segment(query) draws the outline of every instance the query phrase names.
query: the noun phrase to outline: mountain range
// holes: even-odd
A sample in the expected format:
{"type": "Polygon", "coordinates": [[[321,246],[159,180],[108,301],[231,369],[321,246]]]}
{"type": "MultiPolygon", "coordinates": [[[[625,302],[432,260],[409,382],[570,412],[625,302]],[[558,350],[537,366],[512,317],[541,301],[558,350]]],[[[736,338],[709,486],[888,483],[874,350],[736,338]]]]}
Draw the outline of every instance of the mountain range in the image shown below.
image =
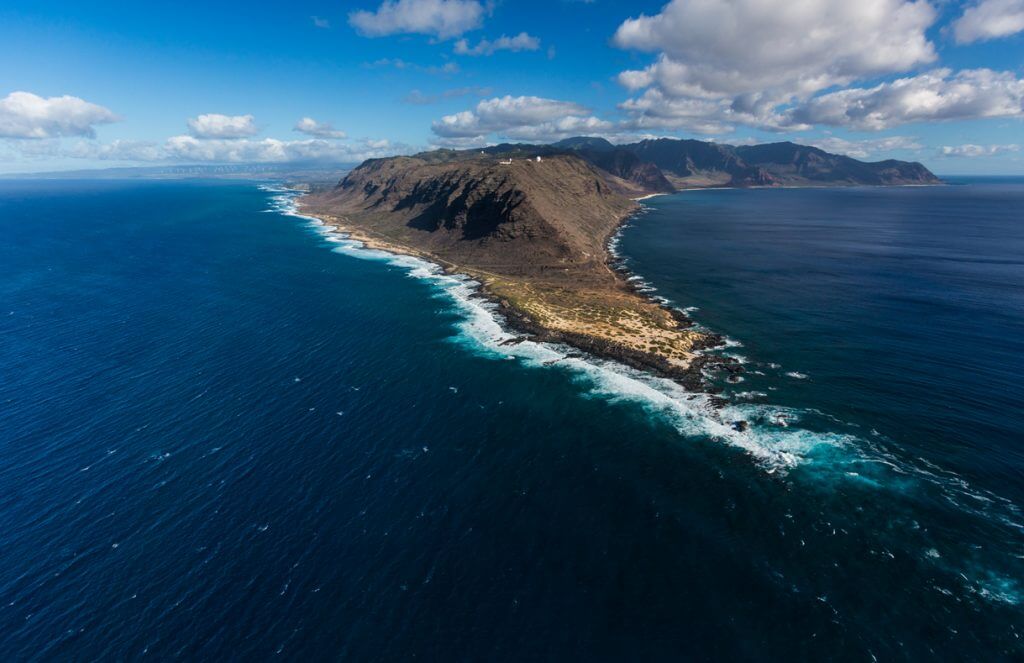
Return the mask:
{"type": "MultiPolygon", "coordinates": [[[[864,162],[848,156],[829,153],[819,148],[788,142],[736,146],[713,142],[664,138],[645,140],[631,144],[615,145],[603,138],[578,137],[562,140],[544,148],[533,147],[532,151],[570,151],[619,177],[640,183],[658,192],[707,187],[879,185],[937,184],[940,180],[920,163],[895,160],[864,162]]],[[[497,153],[522,150],[531,152],[530,146],[502,145],[487,149],[497,153]]]]}

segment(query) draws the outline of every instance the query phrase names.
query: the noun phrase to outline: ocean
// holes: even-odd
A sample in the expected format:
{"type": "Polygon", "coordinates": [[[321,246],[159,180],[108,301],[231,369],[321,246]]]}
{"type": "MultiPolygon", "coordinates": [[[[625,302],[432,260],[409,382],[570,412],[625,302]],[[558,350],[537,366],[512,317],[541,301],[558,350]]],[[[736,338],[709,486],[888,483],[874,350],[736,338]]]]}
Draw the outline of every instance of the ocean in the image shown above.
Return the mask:
{"type": "Polygon", "coordinates": [[[512,336],[469,282],[416,259],[373,252],[294,212],[294,194],[269,183],[213,181],[2,181],[0,185],[0,648],[5,660],[189,659],[404,660],[948,659],[990,661],[1024,657],[1024,386],[1024,179],[954,179],[946,187],[694,191],[651,199],[613,242],[643,289],[729,340],[720,351],[744,363],[741,383],[708,376],[729,400],[723,411],[665,380],[548,344],[504,344],[512,336]]]}

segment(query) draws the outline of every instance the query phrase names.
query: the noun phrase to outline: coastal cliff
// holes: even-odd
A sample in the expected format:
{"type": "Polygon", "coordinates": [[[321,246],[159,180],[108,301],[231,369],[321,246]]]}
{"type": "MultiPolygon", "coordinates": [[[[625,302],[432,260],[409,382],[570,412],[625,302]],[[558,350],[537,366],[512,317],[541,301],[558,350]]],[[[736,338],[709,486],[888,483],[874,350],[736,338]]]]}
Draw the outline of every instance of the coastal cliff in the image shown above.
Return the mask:
{"type": "Polygon", "coordinates": [[[436,162],[414,157],[370,160],[351,172],[335,189],[308,201],[309,205],[348,218],[365,231],[424,250],[441,259],[499,273],[536,275],[568,269],[585,274],[604,264],[604,242],[623,217],[637,206],[628,196],[646,191],[599,171],[575,155],[562,155],[537,161],[520,159],[505,164],[495,157],[436,162]]]}
{"type": "Polygon", "coordinates": [[[439,150],[413,156],[368,160],[348,174],[336,187],[308,195],[301,199],[302,209],[373,247],[421,256],[480,281],[484,294],[498,302],[511,325],[542,340],[564,342],[590,352],[663,374],[692,385],[701,383],[700,369],[712,361],[731,369],[726,360],[712,360],[696,351],[719,343],[716,337],[693,330],[686,317],[635,292],[623,274],[613,268],[607,244],[622,222],[639,208],[636,198],[698,186],[772,186],[802,184],[927,184],[939,181],[922,165],[895,161],[870,164],[787,142],[747,149],[693,141],[659,140],[618,147],[601,139],[578,138],[548,146],[508,145],[465,151],[439,150]]]}
{"type": "Polygon", "coordinates": [[[478,154],[471,158],[402,157],[368,161],[353,171],[333,190],[302,198],[302,209],[375,247],[423,256],[453,271],[467,274],[480,281],[485,294],[498,301],[512,326],[541,339],[568,343],[585,350],[687,381],[695,380],[693,361],[696,349],[713,343],[709,336],[693,331],[681,317],[634,292],[623,277],[608,265],[607,242],[623,220],[640,207],[630,196],[644,195],[648,189],[603,171],[573,153],[541,158],[507,160],[478,154]]]}

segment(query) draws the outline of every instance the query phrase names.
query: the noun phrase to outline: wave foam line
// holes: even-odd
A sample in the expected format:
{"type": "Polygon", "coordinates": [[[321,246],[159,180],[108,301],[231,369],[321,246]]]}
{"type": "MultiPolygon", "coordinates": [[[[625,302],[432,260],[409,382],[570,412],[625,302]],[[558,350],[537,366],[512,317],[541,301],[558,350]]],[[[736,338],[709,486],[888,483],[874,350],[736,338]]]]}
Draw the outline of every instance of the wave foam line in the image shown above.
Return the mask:
{"type": "MultiPolygon", "coordinates": [[[[863,487],[887,491],[894,499],[911,487],[905,481],[912,477],[926,490],[937,489],[951,504],[989,523],[1024,531],[1018,507],[1009,500],[972,487],[954,473],[916,464],[869,440],[842,432],[816,431],[798,425],[803,417],[827,418],[839,425],[843,423],[818,411],[736,401],[718,409],[712,405],[708,394],[688,392],[676,383],[605,359],[583,355],[579,351],[562,345],[525,340],[508,329],[495,304],[475,296],[480,284],[465,275],[448,274],[438,265],[422,259],[369,248],[318,219],[300,213],[294,201],[301,192],[270,186],[262,189],[272,194],[273,208],[267,211],[304,219],[310,228],[334,245],[332,251],[361,259],[378,261],[405,269],[409,276],[429,283],[442,295],[448,298],[462,315],[455,339],[482,355],[501,360],[515,359],[525,367],[563,369],[588,388],[591,395],[613,402],[630,402],[673,426],[681,436],[710,439],[744,451],[766,472],[784,474],[799,466],[817,468],[816,478],[845,479],[863,487]],[[740,420],[750,422],[746,431],[736,430],[731,423],[740,420]]],[[[965,579],[967,591],[986,600],[1017,605],[1022,601],[1020,588],[1005,574],[966,558],[948,571],[965,579]]]]}
{"type": "Polygon", "coordinates": [[[429,283],[449,298],[464,318],[457,325],[460,341],[465,342],[479,353],[497,359],[516,359],[529,368],[558,367],[589,386],[590,393],[613,402],[631,402],[668,422],[683,436],[709,438],[745,451],[769,472],[785,471],[810,460],[819,447],[837,448],[850,444],[856,438],[842,433],[823,433],[797,428],[772,425],[753,425],[743,432],[734,428],[732,422],[756,420],[796,422],[800,412],[785,408],[738,404],[722,408],[713,407],[708,394],[689,392],[673,381],[657,377],[615,362],[585,355],[564,345],[525,340],[508,329],[495,304],[477,297],[480,284],[467,276],[447,273],[438,265],[418,257],[397,254],[370,248],[314,217],[300,214],[295,203],[298,192],[272,187],[260,188],[273,194],[273,211],[307,221],[310,227],[334,245],[332,251],[357,258],[384,262],[404,269],[410,277],[429,283]]]}

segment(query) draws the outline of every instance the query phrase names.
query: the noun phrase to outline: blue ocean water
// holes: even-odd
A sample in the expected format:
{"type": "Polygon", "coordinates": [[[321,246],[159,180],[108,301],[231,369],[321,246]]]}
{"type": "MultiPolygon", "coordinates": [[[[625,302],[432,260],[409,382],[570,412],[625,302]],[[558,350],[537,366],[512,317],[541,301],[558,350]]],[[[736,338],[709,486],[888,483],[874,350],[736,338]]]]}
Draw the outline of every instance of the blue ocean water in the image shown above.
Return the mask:
{"type": "Polygon", "coordinates": [[[267,658],[330,660],[465,660],[745,658],[886,659],[924,656],[985,661],[1021,657],[1024,549],[1020,387],[1024,186],[1019,182],[977,182],[942,188],[693,192],[658,199],[622,233],[618,249],[659,295],[695,310],[698,322],[730,337],[748,370],[723,414],[670,384],[602,361],[574,359],[557,347],[500,344],[508,336],[467,283],[414,260],[374,254],[289,211],[290,194],[242,182],[22,181],[0,183],[0,647],[6,659],[267,658]],[[737,417],[754,423],[745,434],[728,426],[737,417]]]}

